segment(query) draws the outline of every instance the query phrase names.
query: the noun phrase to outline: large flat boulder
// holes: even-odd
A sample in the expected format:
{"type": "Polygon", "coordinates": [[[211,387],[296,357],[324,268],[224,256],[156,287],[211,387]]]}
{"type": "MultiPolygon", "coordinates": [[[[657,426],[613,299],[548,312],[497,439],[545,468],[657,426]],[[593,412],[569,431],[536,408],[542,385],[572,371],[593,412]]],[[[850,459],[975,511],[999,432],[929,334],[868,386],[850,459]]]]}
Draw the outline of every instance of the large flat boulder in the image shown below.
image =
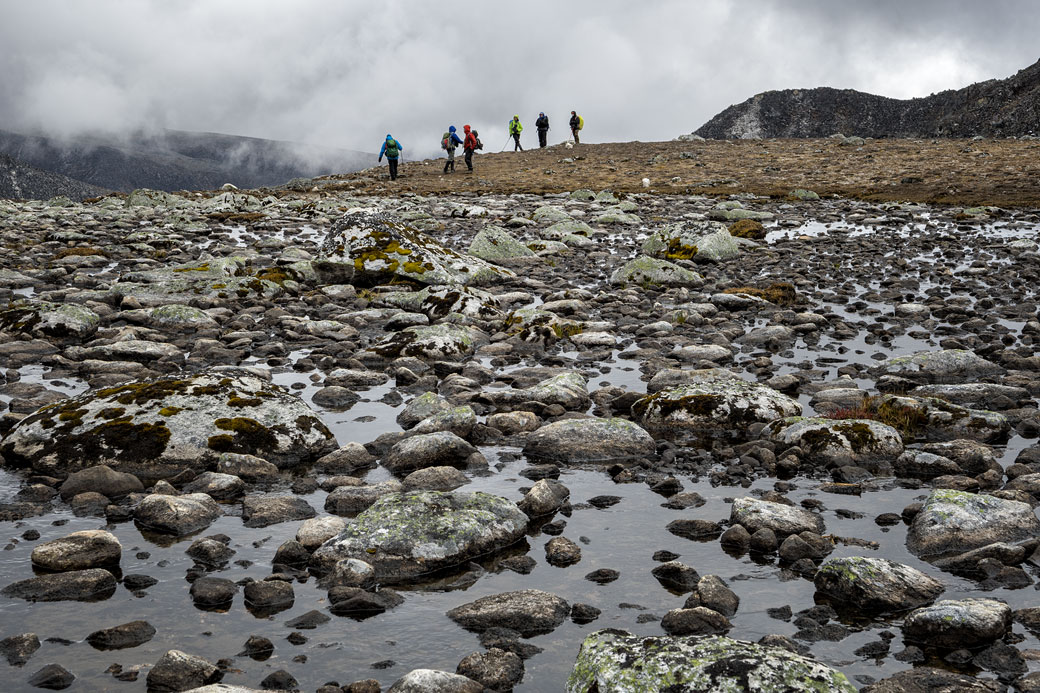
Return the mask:
{"type": "Polygon", "coordinates": [[[765,433],[772,442],[784,447],[799,446],[806,458],[820,464],[836,467],[852,465],[873,469],[891,465],[904,450],[903,438],[896,429],[878,421],[867,419],[837,419],[793,417],[774,421],[767,426],[765,433]]]}
{"type": "Polygon", "coordinates": [[[623,419],[588,418],[584,419],[567,419],[551,423],[540,428],[527,437],[523,450],[524,454],[532,458],[579,464],[584,463],[608,463],[616,460],[647,456],[655,454],[656,446],[653,437],[637,424],[623,419]]]}
{"type": "Polygon", "coordinates": [[[201,471],[215,463],[222,452],[253,454],[284,468],[311,461],[337,448],[334,436],[302,399],[246,370],[207,371],[191,376],[134,382],[93,391],[48,405],[20,421],[0,444],[0,453],[9,465],[32,467],[38,473],[61,476],[99,464],[146,479],[164,478],[188,469],[201,471]]]}
{"type": "Polygon", "coordinates": [[[713,693],[717,691],[740,691],[744,693],[817,693],[824,690],[833,693],[853,693],[856,689],[841,672],[785,649],[736,640],[721,636],[652,636],[632,635],[624,631],[609,629],[595,632],[584,640],[566,686],[567,693],[586,693],[591,690],[630,693],[673,690],[694,693],[713,693]]]}
{"type": "Polygon", "coordinates": [[[511,544],[523,537],[527,527],[528,517],[512,502],[500,497],[480,492],[462,492],[415,491],[385,495],[347,524],[341,533],[318,548],[312,558],[311,565],[320,572],[329,572],[338,560],[356,558],[371,564],[375,570],[374,581],[385,584],[409,582],[429,572],[452,567],[511,544]]]}
{"type": "Polygon", "coordinates": [[[926,560],[931,560],[958,555],[993,544],[1020,542],[1040,536],[1040,522],[1033,508],[1027,503],[949,489],[936,489],[930,493],[908,529],[906,541],[907,548],[914,554],[926,560]]]}
{"type": "Polygon", "coordinates": [[[862,613],[885,613],[902,611],[922,606],[931,602],[945,589],[942,583],[914,568],[886,559],[862,557],[829,558],[820,568],[814,578],[814,583],[819,594],[825,595],[844,609],[858,611],[862,613]]]}

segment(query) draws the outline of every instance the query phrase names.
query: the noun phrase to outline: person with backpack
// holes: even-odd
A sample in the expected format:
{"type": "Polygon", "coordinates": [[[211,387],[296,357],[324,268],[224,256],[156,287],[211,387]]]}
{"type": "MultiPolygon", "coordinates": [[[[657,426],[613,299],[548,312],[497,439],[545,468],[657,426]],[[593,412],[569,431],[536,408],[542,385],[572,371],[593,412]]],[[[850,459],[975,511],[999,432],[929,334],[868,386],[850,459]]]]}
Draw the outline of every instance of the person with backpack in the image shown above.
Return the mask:
{"type": "Polygon", "coordinates": [[[447,161],[445,164],[443,174],[449,173],[449,167],[452,173],[455,171],[455,152],[456,148],[459,144],[463,144],[463,140],[459,139],[456,133],[456,126],[450,125],[448,132],[443,134],[441,143],[442,149],[447,150],[447,161]]]}
{"type": "Polygon", "coordinates": [[[383,143],[379,154],[378,161],[381,162],[384,155],[387,157],[389,167],[390,179],[396,181],[398,172],[398,160],[401,152],[403,152],[403,148],[400,143],[388,133],[383,143]]]}
{"type": "Polygon", "coordinates": [[[544,112],[540,112],[539,116],[535,123],[537,129],[540,148],[545,148],[547,145],[547,133],[550,128],[548,119],[544,112]]]}
{"type": "Polygon", "coordinates": [[[463,146],[464,150],[464,159],[470,173],[474,170],[472,161],[475,150],[482,148],[482,144],[480,143],[475,130],[472,130],[469,124],[463,126],[465,135],[463,146]]]}
{"type": "Polygon", "coordinates": [[[569,122],[575,144],[579,144],[579,132],[583,127],[583,118],[578,115],[572,110],[569,122]]]}
{"type": "Polygon", "coordinates": [[[520,142],[520,135],[523,129],[523,127],[519,120],[519,115],[514,115],[513,119],[508,123],[509,133],[513,138],[515,143],[514,152],[518,150],[523,152],[523,148],[520,142]]]}

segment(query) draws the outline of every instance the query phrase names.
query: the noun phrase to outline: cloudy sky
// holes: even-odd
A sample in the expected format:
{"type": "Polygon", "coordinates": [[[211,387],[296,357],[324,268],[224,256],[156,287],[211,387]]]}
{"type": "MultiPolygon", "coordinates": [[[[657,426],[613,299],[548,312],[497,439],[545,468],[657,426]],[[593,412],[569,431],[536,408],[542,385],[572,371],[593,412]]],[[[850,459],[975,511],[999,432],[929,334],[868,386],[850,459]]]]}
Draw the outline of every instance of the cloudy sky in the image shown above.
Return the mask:
{"type": "Polygon", "coordinates": [[[68,134],[94,129],[117,131],[138,127],[161,127],[289,140],[362,150],[374,150],[389,131],[410,151],[431,154],[447,124],[473,123],[491,151],[506,141],[506,121],[516,112],[531,132],[539,110],[550,114],[555,142],[565,138],[571,109],[586,117],[585,141],[666,140],[694,130],[726,106],[765,90],[830,86],[908,98],[1010,75],[1039,59],[1040,16],[1035,0],[643,0],[487,0],[458,3],[409,0],[0,0],[0,129],[68,134]]]}

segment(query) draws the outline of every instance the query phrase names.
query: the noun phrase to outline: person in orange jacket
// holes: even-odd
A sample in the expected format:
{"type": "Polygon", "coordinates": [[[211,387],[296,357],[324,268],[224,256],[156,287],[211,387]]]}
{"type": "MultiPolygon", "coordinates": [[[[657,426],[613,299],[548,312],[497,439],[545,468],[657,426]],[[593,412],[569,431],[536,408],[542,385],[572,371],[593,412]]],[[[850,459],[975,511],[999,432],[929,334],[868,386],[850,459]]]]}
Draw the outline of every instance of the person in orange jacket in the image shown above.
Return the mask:
{"type": "Polygon", "coordinates": [[[476,135],[476,131],[471,130],[470,125],[466,124],[463,129],[465,134],[463,143],[464,153],[464,159],[470,173],[474,170],[472,161],[474,153],[481,145],[476,135]]]}

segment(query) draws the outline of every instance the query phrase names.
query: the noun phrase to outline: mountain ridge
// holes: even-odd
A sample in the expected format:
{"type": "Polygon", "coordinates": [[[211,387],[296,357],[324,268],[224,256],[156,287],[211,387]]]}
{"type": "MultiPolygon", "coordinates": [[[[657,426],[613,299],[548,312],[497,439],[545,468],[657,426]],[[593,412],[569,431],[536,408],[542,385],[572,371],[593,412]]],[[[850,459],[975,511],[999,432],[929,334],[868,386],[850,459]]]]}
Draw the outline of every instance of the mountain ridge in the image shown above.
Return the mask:
{"type": "Polygon", "coordinates": [[[692,133],[708,139],[821,138],[838,132],[850,136],[911,138],[934,137],[966,138],[975,136],[1000,137],[1032,135],[1040,131],[1040,60],[1006,79],[991,79],[962,88],[911,99],[896,99],[854,90],[823,87],[762,92],[740,103],[726,108],[692,133]]]}

